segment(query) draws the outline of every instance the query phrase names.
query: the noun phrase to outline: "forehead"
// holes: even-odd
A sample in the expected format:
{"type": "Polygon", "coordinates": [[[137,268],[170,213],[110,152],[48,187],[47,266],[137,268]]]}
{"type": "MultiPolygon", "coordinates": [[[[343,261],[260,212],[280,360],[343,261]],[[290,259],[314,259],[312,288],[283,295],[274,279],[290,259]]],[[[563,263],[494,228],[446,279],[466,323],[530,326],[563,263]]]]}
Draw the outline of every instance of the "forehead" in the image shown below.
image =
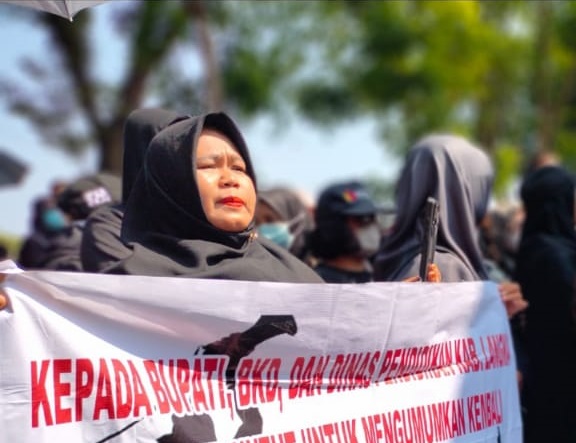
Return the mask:
{"type": "Polygon", "coordinates": [[[213,153],[216,151],[227,151],[228,154],[234,152],[241,156],[240,151],[226,135],[216,130],[210,129],[203,129],[200,134],[196,150],[198,155],[213,153]]]}
{"type": "Polygon", "coordinates": [[[259,198],[257,202],[257,210],[260,214],[277,218],[281,218],[281,215],[271,206],[265,201],[259,198]]]}

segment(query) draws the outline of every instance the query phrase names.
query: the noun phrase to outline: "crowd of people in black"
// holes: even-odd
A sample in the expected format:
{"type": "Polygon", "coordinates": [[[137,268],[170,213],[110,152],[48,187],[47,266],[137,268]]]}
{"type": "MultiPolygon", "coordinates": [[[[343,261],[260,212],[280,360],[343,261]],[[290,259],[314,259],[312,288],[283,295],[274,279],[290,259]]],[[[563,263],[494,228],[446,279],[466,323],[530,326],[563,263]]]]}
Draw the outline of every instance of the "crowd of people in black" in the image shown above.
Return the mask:
{"type": "Polygon", "coordinates": [[[378,218],[382,210],[361,181],[342,181],[328,185],[311,206],[297,190],[285,187],[259,189],[248,146],[236,124],[225,112],[188,116],[161,109],[139,109],[130,114],[125,125],[124,169],[122,178],[100,173],[66,184],[58,184],[34,203],[31,231],[15,260],[22,268],[155,276],[177,276],[239,280],[320,283],[355,283],[417,280],[423,236],[422,209],[428,197],[436,197],[440,205],[434,264],[428,271],[429,282],[493,281],[499,284],[500,294],[510,320],[517,357],[526,442],[576,442],[576,432],[571,422],[576,413],[574,372],[576,336],[574,294],[576,271],[575,180],[556,157],[539,156],[522,179],[521,204],[507,209],[489,209],[495,172],[488,154],[469,140],[452,134],[426,134],[409,149],[396,185],[394,223],[383,227],[378,218]]]}

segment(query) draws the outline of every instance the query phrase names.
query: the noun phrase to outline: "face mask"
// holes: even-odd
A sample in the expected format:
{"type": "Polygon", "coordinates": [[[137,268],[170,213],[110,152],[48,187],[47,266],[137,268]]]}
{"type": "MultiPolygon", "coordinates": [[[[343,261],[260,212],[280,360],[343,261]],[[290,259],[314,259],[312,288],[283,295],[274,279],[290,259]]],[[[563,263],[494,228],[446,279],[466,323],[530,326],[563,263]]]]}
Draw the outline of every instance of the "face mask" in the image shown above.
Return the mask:
{"type": "Polygon", "coordinates": [[[374,224],[370,224],[370,225],[356,229],[356,237],[359,244],[363,253],[366,257],[370,257],[377,253],[379,248],[380,243],[381,235],[378,225],[374,224]]]}
{"type": "Polygon", "coordinates": [[[69,225],[63,213],[59,210],[55,208],[45,210],[42,214],[42,221],[43,225],[47,230],[52,232],[60,230],[69,225]]]}
{"type": "Polygon", "coordinates": [[[290,231],[289,227],[289,223],[283,222],[277,222],[275,223],[269,223],[261,224],[257,229],[259,234],[275,243],[280,246],[286,249],[289,249],[294,239],[294,235],[290,231]]]}

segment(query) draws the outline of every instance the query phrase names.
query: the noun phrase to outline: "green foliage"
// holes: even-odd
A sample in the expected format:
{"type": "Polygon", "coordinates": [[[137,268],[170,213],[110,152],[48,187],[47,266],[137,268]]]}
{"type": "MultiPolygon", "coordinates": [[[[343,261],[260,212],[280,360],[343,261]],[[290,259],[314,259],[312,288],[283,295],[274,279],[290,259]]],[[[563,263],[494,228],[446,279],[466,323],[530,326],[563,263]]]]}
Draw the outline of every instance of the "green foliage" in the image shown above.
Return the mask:
{"type": "Polygon", "coordinates": [[[569,169],[576,172],[576,132],[572,131],[563,131],[557,136],[556,140],[557,142],[555,151],[559,157],[563,165],[564,165],[569,169]]]}
{"type": "Polygon", "coordinates": [[[265,110],[270,111],[274,107],[276,95],[276,80],[286,73],[282,58],[282,54],[279,48],[268,48],[265,56],[258,54],[247,48],[237,47],[231,49],[224,66],[224,77],[225,90],[227,97],[231,98],[237,109],[245,115],[251,116],[265,110]]]}
{"type": "Polygon", "coordinates": [[[260,114],[295,110],[310,121],[329,127],[367,114],[378,119],[386,145],[400,156],[419,137],[430,131],[459,132],[473,139],[493,155],[498,170],[496,192],[503,192],[528,153],[544,148],[557,151],[568,164],[576,166],[576,6],[575,2],[454,0],[450,1],[363,1],[343,0],[321,1],[204,1],[190,2],[143,1],[117,5],[120,36],[128,41],[125,75],[114,85],[92,78],[93,46],[90,31],[90,10],[78,15],[73,26],[57,17],[29,13],[46,28],[62,62],[61,71],[29,61],[25,73],[42,87],[24,92],[18,82],[0,84],[0,91],[14,111],[26,116],[52,144],[65,143],[70,150],[79,151],[90,135],[96,139],[105,157],[118,147],[122,118],[133,108],[153,96],[159,103],[194,111],[203,109],[210,75],[219,75],[226,103],[247,119],[260,114]],[[198,29],[208,29],[214,59],[200,59],[193,74],[182,66],[197,61],[189,52],[207,54],[207,48],[198,29]],[[173,54],[186,54],[186,63],[173,54]],[[213,61],[220,70],[208,69],[213,61]],[[117,139],[106,138],[114,130],[117,139]]]}
{"type": "Polygon", "coordinates": [[[132,36],[132,49],[131,53],[132,60],[132,64],[139,69],[148,69],[151,64],[160,61],[166,53],[166,48],[170,46],[177,39],[181,39],[185,34],[187,23],[187,18],[182,12],[181,6],[175,2],[142,2],[141,8],[137,9],[137,14],[135,18],[138,23],[132,36]]]}
{"type": "Polygon", "coordinates": [[[511,184],[512,179],[521,173],[522,161],[522,155],[518,148],[518,147],[510,145],[501,145],[496,151],[493,159],[496,171],[494,186],[494,194],[496,198],[501,198],[505,196],[511,184]]]}
{"type": "Polygon", "coordinates": [[[333,86],[327,83],[315,82],[311,83],[303,83],[297,92],[297,98],[300,109],[303,114],[317,123],[326,126],[331,125],[347,117],[354,117],[358,112],[358,103],[350,90],[337,86],[333,86]]]}
{"type": "Polygon", "coordinates": [[[393,181],[384,179],[378,176],[370,176],[363,179],[363,182],[369,190],[375,201],[383,208],[392,208],[394,205],[394,190],[395,184],[393,181]]]}
{"type": "Polygon", "coordinates": [[[12,235],[4,234],[0,233],[0,244],[6,247],[8,253],[8,257],[14,260],[18,257],[22,240],[21,238],[12,235]]]}

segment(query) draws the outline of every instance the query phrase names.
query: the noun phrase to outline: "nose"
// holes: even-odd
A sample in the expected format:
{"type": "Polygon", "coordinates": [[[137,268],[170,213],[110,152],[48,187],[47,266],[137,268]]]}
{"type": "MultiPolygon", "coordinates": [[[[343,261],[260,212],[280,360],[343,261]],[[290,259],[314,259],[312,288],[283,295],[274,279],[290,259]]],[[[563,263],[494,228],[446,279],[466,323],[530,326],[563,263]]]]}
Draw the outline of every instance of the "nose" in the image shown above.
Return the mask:
{"type": "Polygon", "coordinates": [[[235,171],[228,167],[224,167],[221,174],[220,185],[223,187],[239,187],[239,182],[236,176],[236,175],[235,171]]]}

